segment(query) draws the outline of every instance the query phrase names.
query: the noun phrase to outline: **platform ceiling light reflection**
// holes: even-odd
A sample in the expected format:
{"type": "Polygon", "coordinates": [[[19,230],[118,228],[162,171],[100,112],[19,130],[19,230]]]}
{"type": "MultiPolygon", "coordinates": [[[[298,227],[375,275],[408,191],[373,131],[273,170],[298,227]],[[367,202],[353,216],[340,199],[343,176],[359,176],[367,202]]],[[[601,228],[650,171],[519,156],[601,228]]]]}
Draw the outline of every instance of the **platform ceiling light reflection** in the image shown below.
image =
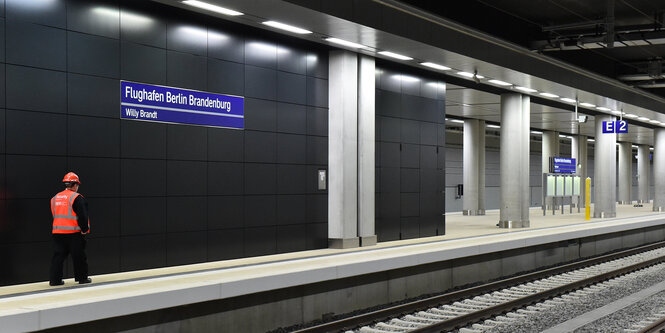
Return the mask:
{"type": "Polygon", "coordinates": [[[337,38],[330,37],[325,39],[327,41],[336,44],[349,47],[351,48],[362,49],[366,49],[367,47],[363,45],[356,43],[344,40],[337,38]]]}
{"type": "Polygon", "coordinates": [[[413,58],[400,54],[388,51],[382,51],[377,53],[379,54],[400,60],[408,61],[409,60],[413,60],[413,58]]]}
{"type": "Polygon", "coordinates": [[[452,119],[449,121],[456,123],[464,123],[464,121],[462,120],[456,119],[452,119]]]}
{"type": "Polygon", "coordinates": [[[56,4],[60,1],[57,0],[22,0],[18,1],[13,1],[12,5],[22,9],[32,9],[30,10],[44,9],[49,8],[51,5],[56,4]]]}
{"type": "Polygon", "coordinates": [[[646,117],[638,117],[637,120],[644,121],[649,121],[650,119],[646,117]]]}
{"type": "Polygon", "coordinates": [[[123,27],[127,27],[131,29],[141,28],[145,28],[153,24],[154,20],[150,17],[134,13],[129,12],[123,9],[120,18],[123,23],[123,27]]]}
{"type": "Polygon", "coordinates": [[[598,110],[603,111],[608,112],[606,111],[610,111],[612,110],[606,107],[599,106],[595,108],[598,110]]]}
{"type": "Polygon", "coordinates": [[[298,34],[311,34],[312,32],[308,30],[294,26],[287,24],[275,21],[264,21],[266,22],[261,22],[265,25],[282,30],[298,34]]]}
{"type": "Polygon", "coordinates": [[[638,118],[638,116],[634,114],[625,114],[624,117],[631,118],[638,118]]]}
{"type": "Polygon", "coordinates": [[[447,86],[443,83],[437,82],[428,82],[427,85],[436,88],[441,89],[445,89],[446,87],[447,86]]]}
{"type": "Polygon", "coordinates": [[[493,79],[492,79],[487,82],[489,82],[496,85],[503,86],[512,86],[512,84],[504,81],[493,79]]]}
{"type": "Polygon", "coordinates": [[[538,95],[540,95],[546,97],[554,98],[558,98],[559,96],[557,95],[545,92],[543,92],[538,95]]]}
{"type": "Polygon", "coordinates": [[[228,39],[229,38],[227,35],[217,32],[212,31],[208,31],[208,37],[210,42],[220,42],[228,39]]]}
{"type": "Polygon", "coordinates": [[[590,138],[586,140],[589,142],[595,142],[595,139],[592,139],[590,138]]]}
{"type": "Polygon", "coordinates": [[[543,135],[542,134],[542,132],[540,131],[529,131],[533,134],[543,135]]]}
{"type": "Polygon", "coordinates": [[[461,71],[456,73],[458,74],[458,75],[469,78],[474,78],[481,79],[485,78],[484,76],[468,72],[461,71]]]}
{"type": "Polygon", "coordinates": [[[577,101],[575,99],[567,98],[561,98],[559,99],[565,102],[572,103],[576,103],[577,101]]]}
{"type": "Polygon", "coordinates": [[[182,2],[187,5],[214,12],[225,15],[232,16],[237,16],[244,15],[243,13],[233,10],[219,6],[200,1],[194,0],[186,0],[182,2]]]}
{"type": "Polygon", "coordinates": [[[538,91],[535,89],[530,88],[521,86],[516,86],[515,89],[525,92],[530,93],[534,93],[538,91]]]}
{"type": "Polygon", "coordinates": [[[430,62],[422,62],[421,65],[431,68],[443,71],[447,71],[452,69],[449,67],[434,63],[430,62]]]}
{"type": "Polygon", "coordinates": [[[485,126],[489,128],[499,129],[501,127],[498,125],[489,124],[485,126]]]}
{"type": "Polygon", "coordinates": [[[583,106],[591,108],[595,108],[596,106],[595,104],[587,103],[588,102],[584,102],[579,104],[582,106],[583,106]]]}
{"type": "Polygon", "coordinates": [[[393,75],[392,77],[397,80],[401,80],[400,81],[412,83],[413,82],[418,82],[421,80],[419,78],[403,75],[393,75]]]}
{"type": "Polygon", "coordinates": [[[203,28],[194,27],[190,26],[182,26],[177,29],[177,30],[182,33],[187,35],[194,36],[201,38],[206,38],[207,40],[207,30],[203,28]]]}
{"type": "Polygon", "coordinates": [[[622,112],[617,110],[612,110],[611,113],[615,115],[620,116],[622,115],[622,112]]]}
{"type": "Polygon", "coordinates": [[[656,120],[649,120],[649,123],[658,124],[660,124],[660,121],[656,120]]]}

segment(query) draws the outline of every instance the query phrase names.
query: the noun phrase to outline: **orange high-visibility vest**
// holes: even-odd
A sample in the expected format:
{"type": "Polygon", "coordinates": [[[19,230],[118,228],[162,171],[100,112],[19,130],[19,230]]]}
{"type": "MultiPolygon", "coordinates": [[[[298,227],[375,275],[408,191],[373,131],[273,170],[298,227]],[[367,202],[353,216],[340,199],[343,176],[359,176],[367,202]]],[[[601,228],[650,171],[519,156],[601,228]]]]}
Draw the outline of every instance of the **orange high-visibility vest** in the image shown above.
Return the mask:
{"type": "Polygon", "coordinates": [[[53,218],[53,229],[52,233],[56,234],[79,233],[81,230],[78,224],[78,218],[72,207],[74,200],[81,194],[67,189],[55,195],[51,200],[51,207],[53,218]]]}

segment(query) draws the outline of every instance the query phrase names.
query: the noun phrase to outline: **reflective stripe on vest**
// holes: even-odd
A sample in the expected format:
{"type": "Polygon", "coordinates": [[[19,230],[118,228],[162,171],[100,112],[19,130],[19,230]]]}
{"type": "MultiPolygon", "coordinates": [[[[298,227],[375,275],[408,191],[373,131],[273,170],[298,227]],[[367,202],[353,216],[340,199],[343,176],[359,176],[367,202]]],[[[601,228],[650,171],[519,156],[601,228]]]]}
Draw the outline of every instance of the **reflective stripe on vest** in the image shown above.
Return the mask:
{"type": "Polygon", "coordinates": [[[78,218],[72,207],[74,201],[79,194],[69,190],[64,190],[51,199],[51,206],[53,217],[53,233],[76,233],[81,231],[81,230],[78,224],[78,218]]]}

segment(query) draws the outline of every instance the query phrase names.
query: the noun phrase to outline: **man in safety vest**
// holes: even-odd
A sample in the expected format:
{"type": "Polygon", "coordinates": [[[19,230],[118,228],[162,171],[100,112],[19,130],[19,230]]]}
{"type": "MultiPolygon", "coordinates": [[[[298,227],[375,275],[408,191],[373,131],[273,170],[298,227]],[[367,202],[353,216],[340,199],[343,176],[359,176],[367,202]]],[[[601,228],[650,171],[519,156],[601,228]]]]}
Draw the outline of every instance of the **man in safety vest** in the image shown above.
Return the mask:
{"type": "Polygon", "coordinates": [[[79,177],[74,172],[68,172],[63,179],[65,190],[55,195],[51,200],[51,209],[53,217],[53,231],[54,251],[51,263],[50,274],[50,285],[55,286],[64,284],[62,279],[63,275],[63,264],[68,255],[71,253],[73,259],[75,280],[80,284],[90,283],[91,279],[88,276],[88,268],[85,250],[86,241],[84,235],[89,233],[89,219],[87,211],[87,203],[82,195],[77,193],[80,183],[79,177]]]}

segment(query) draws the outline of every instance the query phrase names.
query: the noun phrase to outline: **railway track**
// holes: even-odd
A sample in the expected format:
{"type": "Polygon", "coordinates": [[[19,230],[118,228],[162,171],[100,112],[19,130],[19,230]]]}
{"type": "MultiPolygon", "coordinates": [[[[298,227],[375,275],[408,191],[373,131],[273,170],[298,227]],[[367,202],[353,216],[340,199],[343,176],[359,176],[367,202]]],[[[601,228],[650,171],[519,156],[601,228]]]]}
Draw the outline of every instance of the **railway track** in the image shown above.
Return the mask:
{"type": "Polygon", "coordinates": [[[412,302],[300,330],[295,332],[346,332],[369,333],[400,332],[415,332],[419,333],[448,331],[473,332],[503,324],[565,302],[567,298],[583,297],[587,293],[603,287],[597,284],[661,263],[665,262],[665,242],[662,242],[537,272],[412,302]]]}

